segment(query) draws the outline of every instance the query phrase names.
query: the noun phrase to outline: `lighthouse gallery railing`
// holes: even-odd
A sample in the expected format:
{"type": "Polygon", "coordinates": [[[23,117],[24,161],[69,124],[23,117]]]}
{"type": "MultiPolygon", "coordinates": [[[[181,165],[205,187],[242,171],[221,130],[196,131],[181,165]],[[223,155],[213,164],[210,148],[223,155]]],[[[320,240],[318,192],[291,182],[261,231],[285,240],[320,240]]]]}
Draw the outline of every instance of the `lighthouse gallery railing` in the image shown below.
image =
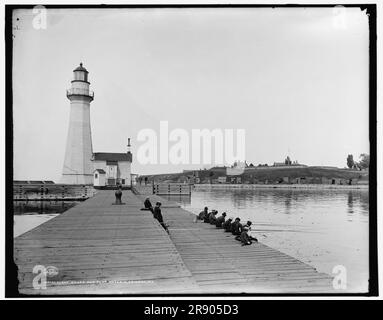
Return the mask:
{"type": "Polygon", "coordinates": [[[72,89],[67,89],[67,96],[76,95],[81,95],[88,96],[94,98],[94,92],[90,90],[77,88],[70,88],[72,89]]]}

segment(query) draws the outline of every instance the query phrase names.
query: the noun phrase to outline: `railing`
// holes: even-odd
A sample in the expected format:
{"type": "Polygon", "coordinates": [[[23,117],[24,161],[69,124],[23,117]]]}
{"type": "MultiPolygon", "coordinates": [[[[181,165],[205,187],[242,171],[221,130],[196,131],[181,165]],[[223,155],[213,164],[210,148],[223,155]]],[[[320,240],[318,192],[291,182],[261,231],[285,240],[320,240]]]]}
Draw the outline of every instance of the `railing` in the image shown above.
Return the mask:
{"type": "Polygon", "coordinates": [[[26,185],[13,185],[13,200],[64,200],[69,199],[84,200],[94,195],[97,191],[90,185],[61,185],[57,184],[51,185],[31,184],[26,185]]]}
{"type": "Polygon", "coordinates": [[[152,189],[153,187],[153,194],[162,195],[191,195],[192,188],[192,184],[182,184],[172,183],[164,184],[166,183],[162,183],[160,184],[153,184],[152,189]]]}
{"type": "Polygon", "coordinates": [[[70,88],[72,89],[67,89],[67,95],[68,97],[74,95],[81,95],[91,97],[93,100],[94,96],[94,92],[88,89],[74,88],[70,88]]]}
{"type": "Polygon", "coordinates": [[[160,184],[154,183],[155,184],[151,183],[152,184],[143,185],[137,184],[133,186],[132,187],[133,192],[137,194],[143,194],[150,195],[148,194],[167,195],[186,195],[190,196],[192,191],[193,185],[191,184],[168,183],[158,183],[160,184]]]}

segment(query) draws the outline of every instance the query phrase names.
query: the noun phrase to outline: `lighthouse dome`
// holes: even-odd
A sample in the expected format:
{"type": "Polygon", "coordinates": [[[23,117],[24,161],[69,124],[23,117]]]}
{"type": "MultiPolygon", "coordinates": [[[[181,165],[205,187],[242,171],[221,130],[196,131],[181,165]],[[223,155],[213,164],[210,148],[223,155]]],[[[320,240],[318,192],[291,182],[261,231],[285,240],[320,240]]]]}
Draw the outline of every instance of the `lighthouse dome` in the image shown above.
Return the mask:
{"type": "Polygon", "coordinates": [[[74,68],[74,72],[78,71],[82,71],[88,73],[87,69],[83,67],[83,65],[81,62],[80,64],[75,70],[74,68]]]}
{"type": "Polygon", "coordinates": [[[80,65],[73,71],[74,73],[74,80],[71,82],[76,81],[87,82],[88,84],[88,74],[89,72],[84,68],[82,63],[80,63],[80,65]]]}

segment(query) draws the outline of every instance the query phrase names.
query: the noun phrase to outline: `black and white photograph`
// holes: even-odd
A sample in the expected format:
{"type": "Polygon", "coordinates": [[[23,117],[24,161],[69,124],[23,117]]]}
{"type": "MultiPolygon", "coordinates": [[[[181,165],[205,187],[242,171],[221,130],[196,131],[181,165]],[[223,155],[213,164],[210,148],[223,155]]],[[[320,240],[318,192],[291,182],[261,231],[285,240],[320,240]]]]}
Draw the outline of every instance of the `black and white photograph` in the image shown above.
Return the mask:
{"type": "Polygon", "coordinates": [[[7,68],[7,156],[11,163],[7,162],[7,257],[6,280],[16,296],[29,297],[94,296],[200,296],[369,295],[377,293],[376,128],[376,54],[375,5],[271,5],[135,5],[66,5],[14,5],[8,9],[7,68]]]}

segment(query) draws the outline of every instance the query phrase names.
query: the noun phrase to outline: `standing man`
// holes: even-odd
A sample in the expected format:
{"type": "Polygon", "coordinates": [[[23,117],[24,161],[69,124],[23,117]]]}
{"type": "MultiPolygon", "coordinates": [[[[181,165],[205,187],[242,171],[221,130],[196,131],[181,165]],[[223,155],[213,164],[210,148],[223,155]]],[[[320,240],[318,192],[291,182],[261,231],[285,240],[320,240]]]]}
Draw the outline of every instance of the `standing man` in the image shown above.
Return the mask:
{"type": "Polygon", "coordinates": [[[115,193],[115,199],[116,197],[115,204],[122,204],[121,197],[122,199],[122,188],[120,184],[118,188],[118,189],[115,193]]]}

